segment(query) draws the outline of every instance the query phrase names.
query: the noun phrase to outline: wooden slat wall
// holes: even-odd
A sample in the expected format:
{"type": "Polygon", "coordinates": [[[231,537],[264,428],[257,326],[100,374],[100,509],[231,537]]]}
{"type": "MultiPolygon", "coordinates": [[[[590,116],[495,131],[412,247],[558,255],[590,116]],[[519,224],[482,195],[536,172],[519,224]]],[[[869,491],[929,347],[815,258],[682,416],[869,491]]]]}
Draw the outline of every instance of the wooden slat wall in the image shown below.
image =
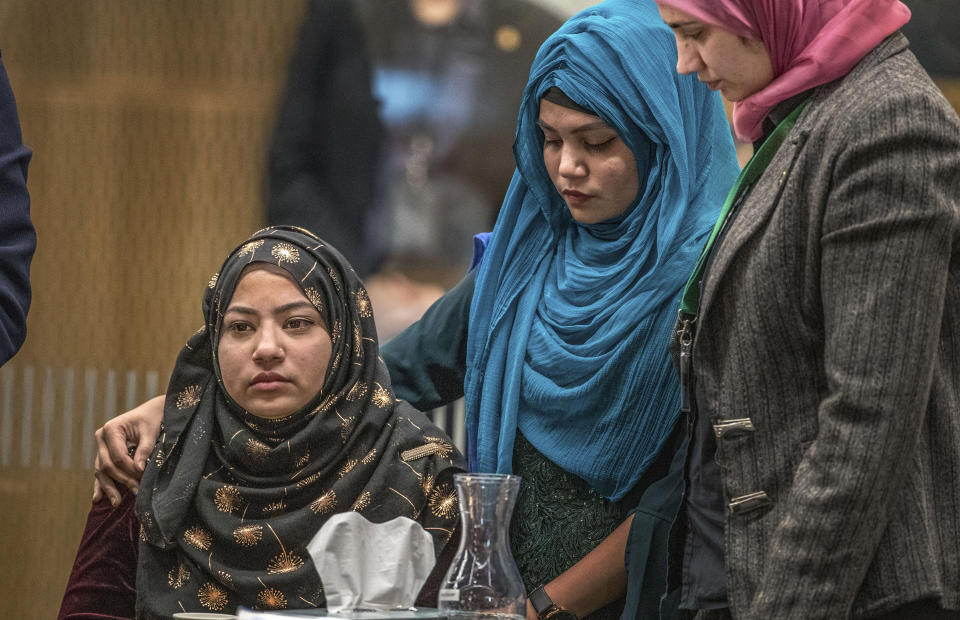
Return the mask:
{"type": "Polygon", "coordinates": [[[303,0],[0,0],[0,48],[17,98],[25,141],[35,151],[28,175],[33,217],[40,243],[32,267],[33,299],[25,348],[0,373],[0,591],[0,618],[43,619],[55,617],[89,503],[91,490],[89,424],[100,425],[113,409],[165,388],[165,375],[183,342],[201,322],[199,294],[229,249],[263,224],[260,200],[266,149],[277,95],[304,7],[303,0]]]}

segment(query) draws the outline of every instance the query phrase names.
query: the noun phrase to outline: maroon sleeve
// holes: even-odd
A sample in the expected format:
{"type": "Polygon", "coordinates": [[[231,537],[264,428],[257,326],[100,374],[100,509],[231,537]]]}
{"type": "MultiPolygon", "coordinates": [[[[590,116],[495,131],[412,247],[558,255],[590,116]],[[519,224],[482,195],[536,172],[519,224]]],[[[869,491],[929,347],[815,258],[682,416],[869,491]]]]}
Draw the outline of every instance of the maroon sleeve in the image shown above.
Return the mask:
{"type": "Polygon", "coordinates": [[[120,504],[114,509],[106,499],[93,504],[88,516],[85,528],[68,582],[57,620],[109,620],[134,618],[135,612],[136,593],[135,589],[139,533],[139,525],[134,512],[135,495],[118,484],[122,499],[120,504]]]}

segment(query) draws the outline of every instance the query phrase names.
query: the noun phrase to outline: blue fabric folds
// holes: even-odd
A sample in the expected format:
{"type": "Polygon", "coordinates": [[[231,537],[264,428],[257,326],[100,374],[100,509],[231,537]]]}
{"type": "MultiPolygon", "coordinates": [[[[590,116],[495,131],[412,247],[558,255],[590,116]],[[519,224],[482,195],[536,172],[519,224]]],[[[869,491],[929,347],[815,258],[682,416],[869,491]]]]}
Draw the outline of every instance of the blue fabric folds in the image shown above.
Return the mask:
{"type": "Polygon", "coordinates": [[[678,417],[679,385],[668,354],[668,341],[681,291],[738,169],[729,129],[720,99],[692,76],[677,75],[675,39],[650,0],[610,0],[576,14],[542,45],[533,64],[519,114],[514,151],[517,166],[479,270],[470,314],[465,387],[470,468],[481,471],[511,472],[513,444],[518,427],[535,448],[565,470],[579,476],[605,497],[619,500],[634,485],[657,454],[678,417]],[[537,125],[541,94],[554,85],[582,106],[595,111],[629,145],[637,161],[641,187],[636,204],[617,220],[584,226],[575,222],[550,180],[543,162],[543,136],[537,125]]]}

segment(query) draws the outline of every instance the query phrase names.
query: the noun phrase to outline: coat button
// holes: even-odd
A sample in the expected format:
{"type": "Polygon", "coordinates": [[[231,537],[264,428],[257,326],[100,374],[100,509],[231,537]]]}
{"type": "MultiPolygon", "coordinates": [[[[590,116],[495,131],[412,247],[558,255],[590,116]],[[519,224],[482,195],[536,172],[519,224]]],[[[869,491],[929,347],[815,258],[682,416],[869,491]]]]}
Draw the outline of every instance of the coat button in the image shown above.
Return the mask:
{"type": "Polygon", "coordinates": [[[773,504],[772,500],[763,490],[734,498],[729,502],[728,507],[731,514],[745,514],[773,504]]]}
{"type": "Polygon", "coordinates": [[[720,421],[714,424],[713,427],[717,439],[721,439],[725,437],[735,437],[755,432],[755,428],[750,418],[741,418],[739,419],[732,419],[720,421]]]}

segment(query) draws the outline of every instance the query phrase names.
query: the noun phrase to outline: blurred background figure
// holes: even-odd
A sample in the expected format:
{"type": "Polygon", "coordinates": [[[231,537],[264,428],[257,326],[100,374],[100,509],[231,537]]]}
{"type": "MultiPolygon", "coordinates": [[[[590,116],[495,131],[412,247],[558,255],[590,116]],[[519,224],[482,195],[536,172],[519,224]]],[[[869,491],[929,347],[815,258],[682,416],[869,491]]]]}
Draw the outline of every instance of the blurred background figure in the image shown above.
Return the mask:
{"type": "Polygon", "coordinates": [[[310,0],[289,67],[284,94],[277,111],[277,123],[269,155],[267,218],[269,224],[294,224],[323,234],[335,247],[343,248],[361,277],[369,276],[379,253],[367,244],[366,231],[371,217],[385,131],[372,90],[371,68],[366,49],[364,32],[354,13],[352,0],[310,0]]]}
{"type": "Polygon", "coordinates": [[[384,341],[411,323],[464,273],[472,253],[471,235],[491,228],[512,170],[510,151],[515,112],[530,63],[540,43],[563,21],[556,13],[528,0],[310,0],[291,60],[269,157],[267,223],[299,225],[323,236],[345,252],[366,282],[379,317],[378,330],[384,341]]]}

